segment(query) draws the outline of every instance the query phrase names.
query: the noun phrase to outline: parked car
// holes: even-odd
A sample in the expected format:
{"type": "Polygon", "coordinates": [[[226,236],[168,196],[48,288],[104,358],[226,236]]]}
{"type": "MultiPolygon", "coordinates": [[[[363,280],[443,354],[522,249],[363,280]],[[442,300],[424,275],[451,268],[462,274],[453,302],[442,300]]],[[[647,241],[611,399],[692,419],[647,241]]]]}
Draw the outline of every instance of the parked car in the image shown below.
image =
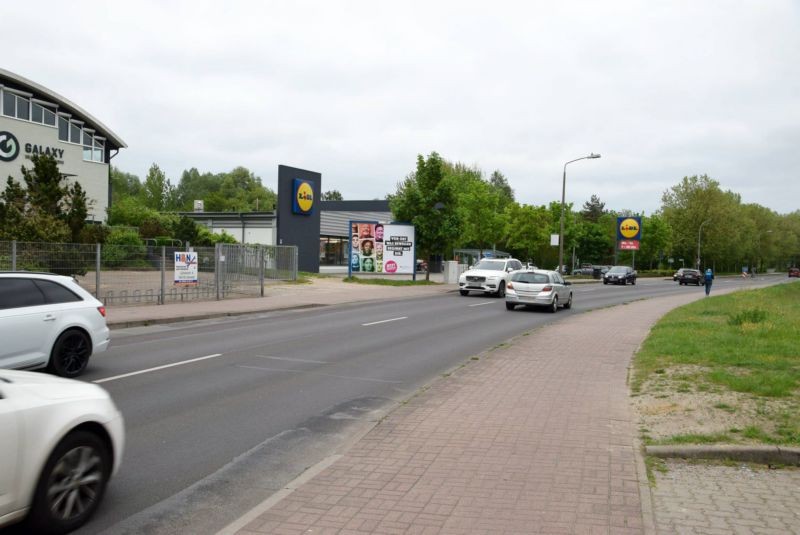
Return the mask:
{"type": "Polygon", "coordinates": [[[581,267],[574,269],[572,273],[574,275],[578,275],[591,276],[593,275],[595,266],[591,264],[585,263],[580,265],[581,267]]]}
{"type": "Polygon", "coordinates": [[[428,268],[428,263],[424,260],[420,259],[416,259],[416,271],[419,272],[427,272],[428,268]]]}
{"type": "Polygon", "coordinates": [[[51,372],[64,377],[76,377],[84,371],[92,354],[105,351],[111,340],[105,317],[106,311],[102,303],[81,287],[73,278],[45,273],[15,272],[0,272],[0,359],[0,368],[27,369],[46,368],[51,372]]]}
{"type": "Polygon", "coordinates": [[[65,533],[78,528],[88,520],[101,502],[108,480],[119,469],[124,443],[124,428],[122,416],[105,390],[97,385],[25,371],[0,370],[0,502],[0,528],[23,520],[26,533],[65,533]]]}
{"type": "Polygon", "coordinates": [[[561,305],[565,309],[571,308],[573,297],[570,282],[564,280],[558,272],[542,270],[524,270],[511,273],[507,282],[505,298],[507,310],[514,310],[519,305],[545,307],[551,312],[555,313],[561,305]]]}
{"type": "Polygon", "coordinates": [[[800,278],[800,268],[794,267],[793,268],[789,268],[788,275],[790,277],[796,277],[800,278]]]}
{"type": "Polygon", "coordinates": [[[612,266],[603,276],[603,284],[618,284],[625,285],[629,283],[636,285],[637,272],[628,266],[612,266]]]}
{"type": "Polygon", "coordinates": [[[698,286],[704,282],[704,278],[703,274],[698,270],[685,268],[680,270],[681,272],[678,278],[679,285],[683,285],[694,284],[698,286]]]}
{"type": "Polygon", "coordinates": [[[522,263],[518,260],[512,258],[496,259],[485,258],[459,276],[459,291],[462,296],[468,295],[470,291],[479,291],[489,294],[493,294],[499,297],[504,297],[506,293],[507,277],[510,272],[522,269],[522,263]]]}

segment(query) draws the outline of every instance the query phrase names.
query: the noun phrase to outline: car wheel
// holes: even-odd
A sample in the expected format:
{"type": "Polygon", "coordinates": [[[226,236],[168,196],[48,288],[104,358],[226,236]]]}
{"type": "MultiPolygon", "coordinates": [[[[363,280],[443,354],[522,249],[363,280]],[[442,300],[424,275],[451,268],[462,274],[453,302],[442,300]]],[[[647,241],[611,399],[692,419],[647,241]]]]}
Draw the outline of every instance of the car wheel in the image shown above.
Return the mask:
{"type": "Polygon", "coordinates": [[[634,279],[636,278],[632,279],[631,284],[634,285],[636,284],[636,279],[634,279]]]}
{"type": "Polygon", "coordinates": [[[500,284],[496,293],[497,298],[501,298],[505,297],[506,293],[505,287],[505,283],[503,280],[500,284]]]}
{"type": "Polygon", "coordinates": [[[48,459],[37,484],[32,506],[27,521],[32,533],[65,533],[76,529],[87,521],[98,507],[104,493],[112,468],[111,455],[106,445],[97,435],[84,431],[76,431],[66,436],[56,447],[48,459]]]}
{"type": "Polygon", "coordinates": [[[605,279],[603,282],[604,285],[607,285],[608,283],[605,279]]]}
{"type": "Polygon", "coordinates": [[[564,308],[567,309],[571,309],[573,297],[573,295],[571,292],[569,295],[568,301],[564,304],[564,308]]]}
{"type": "Polygon", "coordinates": [[[510,311],[515,309],[516,305],[514,303],[506,302],[505,305],[506,309],[510,311]]]}
{"type": "Polygon", "coordinates": [[[551,304],[548,308],[549,312],[554,313],[556,313],[558,309],[558,297],[556,296],[555,295],[551,304]]]}
{"type": "Polygon", "coordinates": [[[459,290],[460,295],[463,296],[467,296],[469,293],[469,291],[467,290],[459,290]]]}
{"type": "Polygon", "coordinates": [[[53,347],[48,365],[48,369],[57,375],[64,377],[72,378],[81,374],[87,366],[92,349],[91,342],[88,336],[82,332],[77,330],[68,330],[60,335],[53,347]]]}

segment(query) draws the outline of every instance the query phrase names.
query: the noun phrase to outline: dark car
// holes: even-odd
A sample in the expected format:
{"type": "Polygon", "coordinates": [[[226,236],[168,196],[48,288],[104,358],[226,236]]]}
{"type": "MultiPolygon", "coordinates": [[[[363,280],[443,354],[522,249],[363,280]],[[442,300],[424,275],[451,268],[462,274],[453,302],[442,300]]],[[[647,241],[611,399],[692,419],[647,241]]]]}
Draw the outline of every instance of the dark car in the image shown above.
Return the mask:
{"type": "Polygon", "coordinates": [[[690,269],[688,268],[679,268],[673,275],[673,281],[678,281],[681,275],[685,269],[690,269]]]}
{"type": "Polygon", "coordinates": [[[788,277],[796,277],[800,278],[800,268],[794,267],[793,268],[789,268],[788,277]]]}
{"type": "Polygon", "coordinates": [[[628,266],[612,266],[603,276],[603,284],[618,284],[625,285],[629,283],[636,285],[637,272],[628,266]]]}
{"type": "Polygon", "coordinates": [[[684,285],[693,284],[698,286],[703,283],[703,275],[700,271],[693,269],[682,269],[680,274],[678,278],[679,285],[684,285]]]}

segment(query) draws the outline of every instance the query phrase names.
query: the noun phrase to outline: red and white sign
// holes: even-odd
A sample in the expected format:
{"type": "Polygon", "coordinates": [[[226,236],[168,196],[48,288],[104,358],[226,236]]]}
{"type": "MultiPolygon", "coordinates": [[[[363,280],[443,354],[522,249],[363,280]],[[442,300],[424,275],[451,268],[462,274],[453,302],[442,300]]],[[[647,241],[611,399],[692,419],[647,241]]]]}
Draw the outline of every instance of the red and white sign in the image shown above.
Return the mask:
{"type": "Polygon", "coordinates": [[[618,243],[618,250],[639,250],[639,240],[620,240],[618,243]]]}

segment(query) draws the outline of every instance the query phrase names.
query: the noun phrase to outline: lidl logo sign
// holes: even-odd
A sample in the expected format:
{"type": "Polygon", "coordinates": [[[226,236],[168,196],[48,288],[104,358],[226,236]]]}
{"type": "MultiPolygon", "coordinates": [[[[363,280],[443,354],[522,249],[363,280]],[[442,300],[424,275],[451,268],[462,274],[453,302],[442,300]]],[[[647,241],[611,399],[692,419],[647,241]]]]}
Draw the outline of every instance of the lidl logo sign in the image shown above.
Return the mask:
{"type": "Polygon", "coordinates": [[[293,213],[305,215],[309,215],[313,212],[314,196],[313,182],[300,179],[294,179],[293,186],[294,195],[293,200],[293,213]]]}
{"type": "Polygon", "coordinates": [[[641,217],[618,217],[617,220],[618,224],[617,241],[626,240],[641,240],[641,217]]]}
{"type": "Polygon", "coordinates": [[[20,147],[17,139],[11,132],[5,131],[0,131],[0,161],[9,162],[14,160],[19,154],[20,147]]]}

